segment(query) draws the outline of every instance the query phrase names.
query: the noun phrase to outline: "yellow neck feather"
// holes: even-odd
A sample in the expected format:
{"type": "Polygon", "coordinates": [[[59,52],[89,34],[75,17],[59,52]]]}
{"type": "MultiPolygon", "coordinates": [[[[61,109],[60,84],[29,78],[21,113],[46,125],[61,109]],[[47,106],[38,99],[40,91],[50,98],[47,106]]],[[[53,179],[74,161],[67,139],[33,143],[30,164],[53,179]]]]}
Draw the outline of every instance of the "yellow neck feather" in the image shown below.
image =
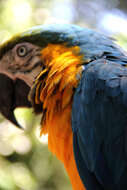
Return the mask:
{"type": "Polygon", "coordinates": [[[79,53],[80,51],[79,47],[74,47],[70,48],[63,45],[50,44],[44,49],[43,49],[41,53],[45,68],[40,74],[36,80],[36,91],[35,100],[36,104],[43,103],[43,109],[44,111],[42,119],[42,125],[41,134],[48,133],[48,145],[51,151],[63,162],[66,169],[71,180],[74,190],[85,190],[83,185],[78,174],[73,153],[73,145],[71,123],[71,113],[73,94],[74,90],[77,86],[80,79],[83,68],[82,66],[83,62],[82,61],[82,57],[79,53]]]}
{"type": "MultiPolygon", "coordinates": [[[[60,114],[67,106],[67,105],[71,104],[73,93],[74,88],[76,88],[83,69],[82,64],[82,56],[78,53],[80,53],[80,51],[79,47],[67,47],[64,45],[49,44],[45,49],[43,49],[41,53],[42,55],[41,57],[45,65],[45,68],[40,74],[36,81],[38,82],[38,90],[36,90],[36,103],[43,102],[43,109],[46,110],[45,118],[43,117],[44,121],[50,120],[51,121],[54,116],[54,114],[60,114]],[[39,83],[39,78],[43,77],[44,74],[47,73],[46,77],[39,83]]],[[[43,132],[48,132],[43,127],[43,132]]]]}

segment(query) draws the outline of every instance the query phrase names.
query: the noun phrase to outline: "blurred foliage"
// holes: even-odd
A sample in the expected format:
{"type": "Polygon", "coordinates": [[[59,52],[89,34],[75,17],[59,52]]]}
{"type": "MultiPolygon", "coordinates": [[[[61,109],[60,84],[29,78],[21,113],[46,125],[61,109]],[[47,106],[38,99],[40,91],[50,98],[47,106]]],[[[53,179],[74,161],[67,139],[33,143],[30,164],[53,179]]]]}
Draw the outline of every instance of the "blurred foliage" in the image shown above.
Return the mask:
{"type": "Polygon", "coordinates": [[[23,130],[18,129],[7,121],[3,121],[2,115],[0,121],[1,121],[0,140],[0,190],[54,190],[67,190],[71,189],[71,186],[63,166],[48,150],[47,143],[47,136],[39,137],[39,129],[40,117],[35,117],[31,109],[21,108],[23,109],[19,108],[15,110],[15,114],[18,119],[19,123],[23,125],[26,128],[23,130]]]}
{"type": "MultiPolygon", "coordinates": [[[[0,159],[0,190],[67,190],[72,189],[67,175],[62,164],[48,151],[47,142],[47,136],[40,137],[39,134],[40,129],[39,125],[40,121],[40,116],[36,117],[32,112],[32,109],[18,109],[14,112],[19,121],[26,130],[22,131],[16,128],[1,116],[0,117],[0,159]]],[[[23,31],[32,26],[47,23],[74,23],[79,24],[83,26],[88,26],[96,28],[95,15],[97,20],[97,15],[99,8],[101,12],[100,5],[99,0],[90,1],[86,0],[64,0],[43,0],[0,0],[0,41],[1,43],[15,33],[23,31]],[[89,11],[83,11],[89,8],[92,14],[88,14],[89,11]],[[91,18],[95,18],[91,22],[91,18]],[[88,20],[85,18],[89,18],[88,20]],[[94,23],[93,25],[90,24],[94,23]]],[[[116,38],[118,39],[118,43],[127,49],[127,36],[122,34],[116,34],[116,38]]],[[[122,2],[121,7],[125,7],[124,5],[124,1],[119,1],[113,0],[109,2],[115,5],[119,2],[122,2]]],[[[103,0],[103,4],[105,7],[107,1],[103,0]]],[[[99,17],[100,20],[100,14],[99,17]]]]}
{"type": "Polygon", "coordinates": [[[127,51],[127,36],[123,35],[119,35],[121,34],[117,35],[116,34],[117,43],[121,46],[127,51]]]}

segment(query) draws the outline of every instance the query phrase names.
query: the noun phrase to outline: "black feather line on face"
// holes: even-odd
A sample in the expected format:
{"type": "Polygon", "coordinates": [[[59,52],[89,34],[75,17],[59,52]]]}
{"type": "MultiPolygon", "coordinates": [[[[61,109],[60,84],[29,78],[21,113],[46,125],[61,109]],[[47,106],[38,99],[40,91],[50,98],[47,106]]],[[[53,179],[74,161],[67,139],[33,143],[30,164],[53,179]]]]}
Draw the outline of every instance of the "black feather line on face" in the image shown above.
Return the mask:
{"type": "MultiPolygon", "coordinates": [[[[41,63],[43,62],[39,61],[34,65],[32,65],[34,66],[29,69],[25,71],[22,72],[26,73],[29,73],[37,67],[43,64],[41,63]]],[[[29,62],[32,60],[30,58],[29,62]]],[[[29,64],[30,63],[28,63],[28,64],[29,64]]],[[[26,65],[25,64],[25,66],[26,66],[26,65]]]]}

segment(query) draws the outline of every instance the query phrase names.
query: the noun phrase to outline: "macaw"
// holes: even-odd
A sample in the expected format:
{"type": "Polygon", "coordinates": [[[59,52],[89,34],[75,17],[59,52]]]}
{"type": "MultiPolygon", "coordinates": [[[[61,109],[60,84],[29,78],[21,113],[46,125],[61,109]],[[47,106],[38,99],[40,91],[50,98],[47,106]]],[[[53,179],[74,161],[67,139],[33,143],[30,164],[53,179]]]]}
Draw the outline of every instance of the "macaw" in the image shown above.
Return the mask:
{"type": "Polygon", "coordinates": [[[62,24],[52,24],[33,27],[29,30],[15,36],[0,46],[0,112],[16,126],[21,127],[17,121],[13,112],[16,107],[33,107],[35,114],[42,114],[41,125],[41,130],[40,134],[48,134],[48,147],[63,163],[70,179],[74,190],[127,190],[127,54],[119,46],[115,44],[114,40],[104,35],[89,29],[74,25],[62,24]]]}

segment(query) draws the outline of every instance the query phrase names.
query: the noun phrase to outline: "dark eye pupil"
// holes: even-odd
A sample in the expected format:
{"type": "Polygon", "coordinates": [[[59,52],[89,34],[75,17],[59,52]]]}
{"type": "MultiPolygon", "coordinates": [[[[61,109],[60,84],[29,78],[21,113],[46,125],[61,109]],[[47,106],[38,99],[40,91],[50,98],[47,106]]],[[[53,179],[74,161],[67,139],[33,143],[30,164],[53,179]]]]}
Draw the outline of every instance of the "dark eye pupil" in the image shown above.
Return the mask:
{"type": "Polygon", "coordinates": [[[27,52],[27,50],[25,46],[21,47],[19,47],[17,51],[18,56],[22,56],[20,57],[26,56],[27,52]]]}
{"type": "Polygon", "coordinates": [[[24,53],[24,48],[20,48],[20,53],[24,53]]]}

